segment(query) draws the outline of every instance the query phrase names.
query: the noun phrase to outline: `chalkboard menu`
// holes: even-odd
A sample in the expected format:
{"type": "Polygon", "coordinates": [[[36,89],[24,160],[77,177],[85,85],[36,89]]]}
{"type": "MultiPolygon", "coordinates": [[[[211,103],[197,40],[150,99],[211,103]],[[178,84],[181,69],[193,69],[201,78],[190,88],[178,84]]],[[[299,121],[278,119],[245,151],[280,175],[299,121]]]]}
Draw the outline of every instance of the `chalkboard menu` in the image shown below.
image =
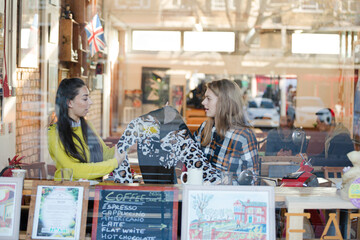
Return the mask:
{"type": "Polygon", "coordinates": [[[173,239],[177,239],[178,203],[178,188],[171,187],[121,186],[98,185],[95,190],[94,209],[92,231],[92,240],[109,239],[135,239],[140,240],[173,239]]]}

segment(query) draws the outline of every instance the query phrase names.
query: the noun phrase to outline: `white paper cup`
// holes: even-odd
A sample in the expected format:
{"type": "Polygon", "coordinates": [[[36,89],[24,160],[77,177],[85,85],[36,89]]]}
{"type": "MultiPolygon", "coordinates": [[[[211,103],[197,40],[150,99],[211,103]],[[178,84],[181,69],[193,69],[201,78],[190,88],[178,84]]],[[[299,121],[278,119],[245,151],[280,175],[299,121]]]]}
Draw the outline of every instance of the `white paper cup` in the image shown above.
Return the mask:
{"type": "Polygon", "coordinates": [[[18,177],[24,179],[25,179],[26,171],[27,170],[21,169],[12,169],[12,176],[14,177],[18,177]]]}

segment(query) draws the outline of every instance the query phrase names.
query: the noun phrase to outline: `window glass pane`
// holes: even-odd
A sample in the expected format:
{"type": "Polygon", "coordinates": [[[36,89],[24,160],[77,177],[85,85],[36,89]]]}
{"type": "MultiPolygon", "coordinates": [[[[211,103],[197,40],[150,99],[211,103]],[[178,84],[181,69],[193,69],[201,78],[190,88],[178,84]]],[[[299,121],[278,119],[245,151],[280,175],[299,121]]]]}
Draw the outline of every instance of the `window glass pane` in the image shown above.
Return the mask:
{"type": "Polygon", "coordinates": [[[184,51],[200,51],[223,52],[234,52],[235,46],[235,34],[232,32],[184,32],[184,51]]]}
{"type": "Polygon", "coordinates": [[[315,34],[294,33],[292,36],[292,53],[316,54],[340,54],[340,36],[337,34],[315,34]]]}
{"type": "Polygon", "coordinates": [[[261,107],[264,108],[274,108],[274,106],[272,102],[270,101],[262,101],[261,103],[261,107]]]}
{"type": "Polygon", "coordinates": [[[179,51],[180,49],[181,37],[181,33],[178,31],[133,31],[132,36],[132,50],[155,51],[179,51]]]}
{"type": "Polygon", "coordinates": [[[249,108],[257,108],[257,104],[253,101],[250,101],[248,102],[249,108]]]}

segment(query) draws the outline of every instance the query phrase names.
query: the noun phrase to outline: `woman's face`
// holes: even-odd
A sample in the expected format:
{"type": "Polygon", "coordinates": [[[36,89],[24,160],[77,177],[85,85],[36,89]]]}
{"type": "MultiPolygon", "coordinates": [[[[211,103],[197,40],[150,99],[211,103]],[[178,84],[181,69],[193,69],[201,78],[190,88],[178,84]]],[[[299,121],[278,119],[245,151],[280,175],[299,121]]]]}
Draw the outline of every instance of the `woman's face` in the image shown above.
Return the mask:
{"type": "Polygon", "coordinates": [[[204,99],[202,102],[203,106],[204,104],[205,112],[207,117],[215,117],[216,111],[216,106],[218,99],[218,98],[214,93],[214,92],[209,89],[207,89],[205,93],[204,99]]]}
{"type": "Polygon", "coordinates": [[[317,125],[316,127],[320,130],[318,131],[324,132],[329,131],[330,125],[326,124],[324,121],[320,121],[320,120],[318,117],[316,121],[317,125]]]}
{"type": "Polygon", "coordinates": [[[79,93],[78,94],[74,99],[69,101],[68,106],[68,113],[70,118],[77,122],[80,120],[80,117],[85,117],[89,110],[92,103],[92,102],[89,96],[89,92],[87,87],[83,85],[83,87],[79,89],[79,93]]]}

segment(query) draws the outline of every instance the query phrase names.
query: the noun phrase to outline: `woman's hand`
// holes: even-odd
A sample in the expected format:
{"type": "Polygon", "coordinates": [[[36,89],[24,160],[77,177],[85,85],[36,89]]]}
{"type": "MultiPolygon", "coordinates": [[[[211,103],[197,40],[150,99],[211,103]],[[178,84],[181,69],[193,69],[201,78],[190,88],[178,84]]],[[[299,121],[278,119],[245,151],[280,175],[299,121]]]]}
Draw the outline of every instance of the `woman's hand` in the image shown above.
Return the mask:
{"type": "Polygon", "coordinates": [[[125,152],[121,154],[119,153],[117,148],[115,147],[114,159],[115,158],[116,158],[118,163],[118,166],[120,166],[124,160],[126,155],[125,152]]]}
{"type": "Polygon", "coordinates": [[[137,151],[137,143],[133,144],[135,145],[130,146],[128,150],[127,149],[128,154],[133,153],[137,151]]]}
{"type": "MultiPolygon", "coordinates": [[[[120,164],[124,161],[126,154],[125,152],[121,154],[119,153],[117,148],[116,147],[115,145],[115,149],[114,158],[116,158],[118,161],[118,165],[122,165],[120,164]]],[[[135,144],[131,146],[127,149],[127,153],[129,154],[137,151],[137,144],[135,144]]]]}

